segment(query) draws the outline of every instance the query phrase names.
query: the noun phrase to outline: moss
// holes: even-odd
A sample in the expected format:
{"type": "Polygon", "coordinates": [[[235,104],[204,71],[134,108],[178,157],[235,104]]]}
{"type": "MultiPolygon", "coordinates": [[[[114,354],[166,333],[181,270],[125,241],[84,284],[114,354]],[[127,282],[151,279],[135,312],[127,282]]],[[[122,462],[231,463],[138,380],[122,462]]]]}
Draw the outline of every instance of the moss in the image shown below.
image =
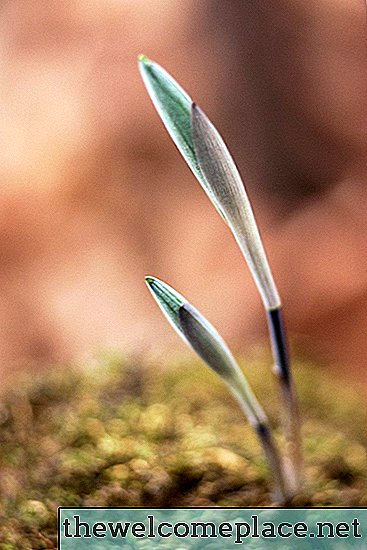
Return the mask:
{"type": "MultiPolygon", "coordinates": [[[[1,460],[0,550],[56,547],[56,512],[58,506],[144,506],[161,507],[186,506],[261,506],[270,504],[268,472],[255,435],[246,423],[239,408],[220,381],[200,364],[143,365],[136,361],[125,362],[113,358],[87,370],[55,372],[23,380],[2,399],[0,431],[1,460]]],[[[329,375],[301,362],[296,369],[305,421],[303,426],[306,460],[306,480],[303,493],[295,499],[294,505],[319,506],[367,506],[366,408],[353,389],[329,379],[329,375]]],[[[246,369],[260,399],[265,403],[279,440],[277,395],[265,359],[246,364],[246,369]]]]}

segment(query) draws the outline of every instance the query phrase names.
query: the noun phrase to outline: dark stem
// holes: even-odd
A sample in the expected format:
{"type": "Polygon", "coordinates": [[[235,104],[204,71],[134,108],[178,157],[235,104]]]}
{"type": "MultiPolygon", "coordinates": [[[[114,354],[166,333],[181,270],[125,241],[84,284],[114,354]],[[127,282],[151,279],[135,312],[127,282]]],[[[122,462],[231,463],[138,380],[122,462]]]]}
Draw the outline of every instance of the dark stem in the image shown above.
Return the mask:
{"type": "Polygon", "coordinates": [[[290,474],[293,481],[294,491],[298,490],[301,482],[303,465],[301,434],[301,426],[298,401],[294,385],[290,363],[286,333],[281,308],[267,311],[269,330],[271,338],[272,351],[275,363],[274,370],[278,380],[282,397],[285,434],[287,442],[287,456],[289,464],[286,464],[290,470],[290,474]]]}
{"type": "Polygon", "coordinates": [[[271,337],[272,349],[275,362],[275,367],[278,372],[276,373],[278,377],[280,377],[286,386],[291,385],[291,376],[289,356],[286,333],[281,308],[275,309],[267,312],[268,318],[269,329],[271,337]]]}
{"type": "Polygon", "coordinates": [[[264,422],[260,422],[255,428],[262,446],[271,471],[272,472],[275,485],[275,493],[276,500],[280,500],[283,505],[286,505],[290,500],[291,496],[285,474],[282,461],[275,441],[270,428],[268,424],[264,422]]]}

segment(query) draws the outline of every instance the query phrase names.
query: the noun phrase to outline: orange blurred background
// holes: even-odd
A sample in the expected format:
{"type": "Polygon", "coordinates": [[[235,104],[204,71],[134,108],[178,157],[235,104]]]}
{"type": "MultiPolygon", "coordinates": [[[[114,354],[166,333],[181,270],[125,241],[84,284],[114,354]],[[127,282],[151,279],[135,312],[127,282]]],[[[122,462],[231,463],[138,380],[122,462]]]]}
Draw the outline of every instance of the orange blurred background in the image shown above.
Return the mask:
{"type": "Polygon", "coordinates": [[[0,356],[2,374],[8,380],[14,371],[80,360],[104,349],[153,352],[167,348],[184,349],[159,312],[142,282],[145,274],[157,275],[178,289],[204,313],[237,350],[247,350],[267,333],[258,293],[232,237],[180,157],[157,116],[140,79],[135,58],[141,51],[164,66],[205,110],[225,138],[245,179],[284,304],[286,321],[292,340],[300,351],[343,371],[357,380],[367,380],[367,187],[367,93],[366,17],[364,0],[288,0],[247,2],[210,0],[78,0],[9,0],[2,4],[0,15],[1,81],[0,137],[0,356]]]}

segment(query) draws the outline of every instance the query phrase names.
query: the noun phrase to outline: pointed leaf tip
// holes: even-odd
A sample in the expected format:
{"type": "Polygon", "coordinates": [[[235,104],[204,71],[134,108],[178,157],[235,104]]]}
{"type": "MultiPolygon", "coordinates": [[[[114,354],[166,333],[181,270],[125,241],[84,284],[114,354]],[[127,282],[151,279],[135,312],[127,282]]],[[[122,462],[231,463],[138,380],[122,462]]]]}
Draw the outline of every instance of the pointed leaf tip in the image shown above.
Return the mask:
{"type": "Polygon", "coordinates": [[[264,420],[265,416],[262,410],[225,342],[213,326],[182,296],[175,290],[167,284],[154,277],[145,277],[154,298],[167,319],[180,336],[184,339],[206,364],[225,381],[241,404],[252,425],[256,425],[264,420]]]}
{"type": "Polygon", "coordinates": [[[155,286],[157,280],[155,277],[151,276],[146,276],[144,279],[147,286],[149,290],[153,295],[153,296],[156,300],[156,293],[154,292],[155,286]]]}
{"type": "Polygon", "coordinates": [[[138,61],[144,63],[145,63],[150,61],[148,57],[144,54],[139,54],[138,57],[138,61]]]}
{"type": "Polygon", "coordinates": [[[176,330],[179,330],[179,311],[185,302],[185,299],[180,294],[167,284],[160,280],[151,276],[144,278],[150,291],[163,313],[176,330]]]}

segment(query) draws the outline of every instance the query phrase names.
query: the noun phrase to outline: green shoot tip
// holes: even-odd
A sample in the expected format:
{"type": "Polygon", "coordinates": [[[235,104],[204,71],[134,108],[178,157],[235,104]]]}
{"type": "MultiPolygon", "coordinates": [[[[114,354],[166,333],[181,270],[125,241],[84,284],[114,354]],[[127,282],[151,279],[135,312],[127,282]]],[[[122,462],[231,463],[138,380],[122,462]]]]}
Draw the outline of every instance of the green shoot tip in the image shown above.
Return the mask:
{"type": "Polygon", "coordinates": [[[146,63],[150,62],[150,59],[144,54],[140,54],[138,57],[138,61],[142,63],[146,63]]]}
{"type": "Polygon", "coordinates": [[[153,284],[156,280],[156,278],[152,276],[145,276],[145,280],[146,284],[150,285],[149,286],[153,284]]]}

